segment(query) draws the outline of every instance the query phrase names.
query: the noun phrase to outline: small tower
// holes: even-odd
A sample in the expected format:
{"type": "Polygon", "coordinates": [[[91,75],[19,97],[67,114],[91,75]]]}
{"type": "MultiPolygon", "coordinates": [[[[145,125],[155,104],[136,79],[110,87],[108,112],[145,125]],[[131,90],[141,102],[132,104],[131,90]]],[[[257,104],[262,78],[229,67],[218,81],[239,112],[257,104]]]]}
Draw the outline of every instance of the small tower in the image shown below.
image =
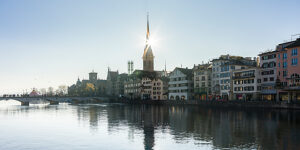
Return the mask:
{"type": "Polygon", "coordinates": [[[89,73],[89,81],[92,83],[96,83],[97,81],[97,72],[94,72],[94,69],[93,71],[89,73]]]}
{"type": "Polygon", "coordinates": [[[132,74],[133,70],[134,70],[133,65],[133,61],[128,61],[128,73],[129,75],[132,74]]]}
{"type": "Polygon", "coordinates": [[[154,57],[151,46],[149,42],[150,35],[149,24],[149,14],[147,14],[147,26],[146,41],[146,45],[144,49],[144,53],[142,59],[143,57],[143,70],[146,71],[154,71],[154,57]]]}
{"type": "Polygon", "coordinates": [[[80,78],[79,80],[79,76],[78,79],[76,83],[76,85],[80,85],[81,83],[80,78]]]}

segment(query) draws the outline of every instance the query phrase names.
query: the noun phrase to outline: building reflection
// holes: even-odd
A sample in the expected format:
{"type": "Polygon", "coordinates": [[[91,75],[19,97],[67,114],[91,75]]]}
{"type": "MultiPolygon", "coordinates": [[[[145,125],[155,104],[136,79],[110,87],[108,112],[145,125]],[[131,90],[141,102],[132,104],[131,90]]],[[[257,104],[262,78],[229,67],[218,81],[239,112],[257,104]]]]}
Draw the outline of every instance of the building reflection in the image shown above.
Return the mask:
{"type": "Polygon", "coordinates": [[[78,107],[80,115],[77,116],[81,119],[85,119],[81,114],[85,114],[89,120],[91,129],[100,126],[98,118],[106,117],[108,129],[108,132],[116,132],[125,129],[119,127],[124,126],[128,127],[128,139],[133,139],[137,131],[142,131],[144,138],[144,149],[149,150],[153,149],[155,145],[155,133],[162,132],[167,129],[176,143],[184,143],[193,140],[203,142],[195,142],[195,144],[207,143],[211,143],[214,148],[219,149],[223,148],[232,149],[241,149],[245,148],[258,149],[297,149],[300,145],[297,141],[300,134],[299,116],[300,111],[258,110],[238,110],[215,108],[196,107],[194,106],[189,107],[173,106],[137,105],[130,105],[112,104],[105,107],[100,107],[96,106],[90,107],[78,107]]]}
{"type": "Polygon", "coordinates": [[[0,107],[0,116],[16,116],[21,114],[53,112],[56,114],[65,113],[66,110],[76,114],[79,122],[88,123],[91,130],[93,132],[103,125],[107,126],[108,133],[117,133],[121,130],[127,130],[129,140],[134,139],[136,135],[142,134],[144,149],[149,150],[154,149],[158,142],[164,142],[159,140],[166,140],[157,138],[157,133],[164,133],[171,134],[172,142],[181,143],[185,143],[194,140],[194,144],[210,143],[215,149],[284,149],[289,150],[298,149],[300,145],[298,141],[300,133],[300,111],[276,110],[250,109],[252,110],[210,108],[191,106],[178,106],[134,105],[117,104],[97,105],[73,105],[61,104],[56,106],[50,105],[40,105],[20,106],[0,107]]]}

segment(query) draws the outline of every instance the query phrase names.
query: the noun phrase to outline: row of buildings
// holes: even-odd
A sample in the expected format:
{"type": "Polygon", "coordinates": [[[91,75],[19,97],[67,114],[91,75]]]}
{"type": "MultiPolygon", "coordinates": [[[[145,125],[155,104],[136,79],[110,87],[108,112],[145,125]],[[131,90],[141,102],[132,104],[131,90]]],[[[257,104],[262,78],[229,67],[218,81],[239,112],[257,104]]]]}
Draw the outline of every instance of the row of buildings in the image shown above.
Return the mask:
{"type": "Polygon", "coordinates": [[[194,65],[194,68],[182,68],[178,67],[169,73],[167,70],[157,71],[154,70],[154,57],[149,40],[150,35],[149,28],[149,22],[147,17],[147,25],[146,44],[143,55],[143,69],[127,73],[120,74],[116,71],[108,70],[107,80],[98,80],[96,72],[91,72],[89,76],[89,80],[78,80],[77,83],[69,87],[69,94],[83,87],[88,83],[92,83],[95,88],[95,94],[122,97],[129,99],[140,99],[144,100],[148,99],[157,100],[271,100],[275,101],[284,100],[300,100],[300,67],[298,63],[298,49],[300,49],[300,37],[296,40],[279,44],[276,46],[275,50],[261,53],[255,58],[227,55],[223,55],[205,64],[194,65]]]}

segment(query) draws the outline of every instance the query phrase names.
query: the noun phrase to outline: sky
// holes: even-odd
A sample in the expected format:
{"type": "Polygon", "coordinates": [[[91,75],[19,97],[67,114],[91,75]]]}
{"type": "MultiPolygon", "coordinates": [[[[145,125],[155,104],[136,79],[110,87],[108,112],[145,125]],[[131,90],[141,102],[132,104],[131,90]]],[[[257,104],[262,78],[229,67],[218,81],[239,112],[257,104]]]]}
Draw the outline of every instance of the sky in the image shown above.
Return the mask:
{"type": "Polygon", "coordinates": [[[152,47],[155,58],[155,70],[163,70],[166,62],[167,70],[171,71],[176,67],[187,67],[192,68],[194,64],[199,64],[206,62],[223,54],[228,54],[249,57],[256,57],[260,52],[275,48],[277,44],[291,40],[291,35],[300,33],[300,26],[299,11],[300,1],[294,0],[268,0],[228,0],[224,1],[214,0],[123,0],[0,0],[0,94],[11,93],[21,93],[27,90],[45,88],[51,86],[55,88],[61,85],[70,85],[76,82],[78,77],[82,79],[88,79],[88,73],[93,70],[98,73],[98,78],[106,79],[108,66],[114,71],[118,69],[119,73],[127,72],[127,60],[134,60],[134,69],[141,69],[143,51],[145,44],[147,11],[150,16],[150,35],[153,41],[152,47]]]}

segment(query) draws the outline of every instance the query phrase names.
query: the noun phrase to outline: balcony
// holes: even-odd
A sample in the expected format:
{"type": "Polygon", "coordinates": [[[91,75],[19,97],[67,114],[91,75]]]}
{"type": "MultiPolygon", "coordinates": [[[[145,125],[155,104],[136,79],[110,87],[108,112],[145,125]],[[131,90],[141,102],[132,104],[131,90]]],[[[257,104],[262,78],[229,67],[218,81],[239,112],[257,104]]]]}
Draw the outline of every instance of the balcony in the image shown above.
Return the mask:
{"type": "Polygon", "coordinates": [[[240,79],[251,78],[255,78],[255,77],[254,73],[253,75],[241,76],[233,76],[232,79],[240,79]]]}

